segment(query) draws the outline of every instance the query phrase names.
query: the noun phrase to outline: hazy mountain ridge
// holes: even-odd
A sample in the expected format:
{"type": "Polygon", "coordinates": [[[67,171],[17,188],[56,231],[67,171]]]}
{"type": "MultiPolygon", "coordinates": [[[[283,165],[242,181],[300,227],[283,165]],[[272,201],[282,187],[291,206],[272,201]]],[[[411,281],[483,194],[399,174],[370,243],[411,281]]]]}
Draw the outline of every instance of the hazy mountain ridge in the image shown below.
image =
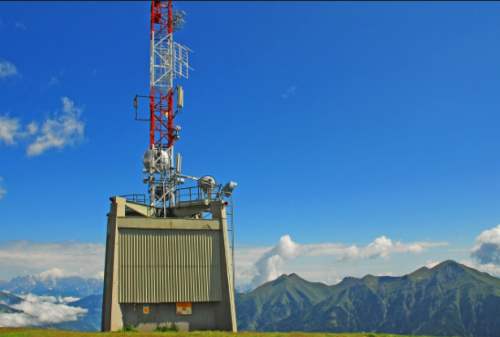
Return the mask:
{"type": "Polygon", "coordinates": [[[285,300],[295,293],[308,294],[302,289],[311,287],[311,283],[292,274],[267,283],[249,293],[238,295],[238,312],[239,324],[242,329],[274,330],[283,331],[329,331],[333,332],[350,331],[364,331],[408,334],[447,335],[494,337],[500,336],[500,279],[467,267],[452,261],[446,261],[431,269],[423,268],[402,277],[379,277],[368,275],[360,279],[349,277],[334,286],[321,285],[322,292],[327,287],[326,296],[318,301],[317,297],[307,299],[303,302],[311,304],[298,307],[293,303],[285,300]],[[271,300],[261,302],[260,293],[267,292],[273,293],[273,289],[281,289],[278,294],[270,294],[271,300]],[[275,309],[270,309],[270,303],[278,307],[293,306],[277,314],[275,309]],[[259,314],[251,316],[245,311],[253,306],[259,314]],[[273,302],[272,298],[281,298],[281,302],[273,302]],[[276,288],[277,282],[287,284],[276,288]]]}
{"type": "Polygon", "coordinates": [[[16,294],[25,294],[29,293],[37,295],[50,296],[75,297],[79,298],[101,293],[103,288],[103,280],[94,278],[85,278],[77,276],[53,277],[43,277],[36,275],[27,275],[14,278],[9,281],[0,281],[0,290],[7,291],[16,294]]]}

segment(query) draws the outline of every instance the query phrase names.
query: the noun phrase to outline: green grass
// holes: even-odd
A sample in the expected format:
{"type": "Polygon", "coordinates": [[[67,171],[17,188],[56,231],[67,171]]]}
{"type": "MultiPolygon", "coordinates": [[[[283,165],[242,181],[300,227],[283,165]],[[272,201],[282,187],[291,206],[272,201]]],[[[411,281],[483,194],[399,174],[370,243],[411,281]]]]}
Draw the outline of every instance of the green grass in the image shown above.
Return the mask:
{"type": "Polygon", "coordinates": [[[43,329],[9,328],[0,328],[0,336],[5,337],[159,337],[163,336],[168,337],[230,337],[238,336],[245,337],[305,337],[309,336],[318,337],[403,337],[403,335],[384,334],[364,333],[317,333],[295,332],[285,333],[271,332],[267,333],[255,332],[241,332],[234,334],[229,332],[207,331],[197,331],[185,333],[168,331],[164,332],[154,331],[156,332],[114,332],[110,333],[92,332],[78,332],[57,330],[43,329]]]}

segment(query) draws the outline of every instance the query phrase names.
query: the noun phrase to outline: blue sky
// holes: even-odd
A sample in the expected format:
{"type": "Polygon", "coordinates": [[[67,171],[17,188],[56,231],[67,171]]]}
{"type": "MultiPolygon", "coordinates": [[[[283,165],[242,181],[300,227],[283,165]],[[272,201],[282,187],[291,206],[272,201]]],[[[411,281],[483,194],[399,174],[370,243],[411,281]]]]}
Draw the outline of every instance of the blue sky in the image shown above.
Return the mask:
{"type": "MultiPolygon", "coordinates": [[[[426,260],[467,259],[478,234],[499,224],[500,133],[497,126],[500,122],[500,3],[432,2],[383,3],[316,2],[179,2],[174,6],[187,12],[187,23],[175,39],[193,49],[191,78],[183,83],[186,95],[184,113],[177,119],[183,129],[177,148],[184,155],[184,172],[195,175],[212,174],[220,181],[236,180],[239,184],[236,194],[237,244],[242,247],[272,247],[285,234],[303,245],[330,242],[366,246],[382,235],[396,242],[448,242],[448,248],[436,248],[419,257],[393,258],[388,272],[401,272],[402,266],[415,267],[426,260]]],[[[149,2],[69,3],[13,2],[0,4],[0,60],[16,69],[0,79],[0,116],[18,121],[20,131],[11,143],[0,137],[1,185],[6,192],[0,202],[0,239],[4,244],[21,239],[38,244],[69,241],[103,243],[109,195],[146,191],[141,174],[141,159],[148,142],[147,124],[133,121],[132,96],[148,92],[149,2]],[[47,120],[59,121],[70,111],[84,129],[68,136],[69,140],[59,148],[49,147],[33,156],[26,153],[47,120]],[[29,135],[28,123],[35,122],[40,130],[29,135]],[[73,104],[65,107],[62,98],[73,104]]]]}

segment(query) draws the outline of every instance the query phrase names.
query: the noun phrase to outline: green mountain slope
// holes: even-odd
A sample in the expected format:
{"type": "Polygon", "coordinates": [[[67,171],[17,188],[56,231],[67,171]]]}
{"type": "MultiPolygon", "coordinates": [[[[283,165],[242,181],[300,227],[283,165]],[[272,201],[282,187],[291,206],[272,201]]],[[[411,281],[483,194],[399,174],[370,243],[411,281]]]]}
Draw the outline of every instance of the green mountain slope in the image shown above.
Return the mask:
{"type": "Polygon", "coordinates": [[[287,318],[294,314],[302,312],[312,308],[314,304],[318,303],[326,297],[330,293],[330,289],[327,285],[320,283],[311,283],[294,274],[287,276],[284,275],[255,289],[250,294],[237,294],[238,312],[238,322],[241,329],[248,330],[275,330],[275,323],[287,318]]]}
{"type": "MultiPolygon", "coordinates": [[[[360,279],[347,278],[337,285],[321,289],[323,298],[307,302],[313,305],[298,305],[282,311],[291,313],[280,318],[268,315],[253,317],[253,321],[260,323],[256,325],[258,330],[303,331],[365,331],[407,334],[461,336],[494,337],[500,336],[500,279],[491,276],[451,261],[446,261],[431,269],[423,268],[403,277],[377,277],[369,275],[360,279]]],[[[280,292],[274,294],[272,281],[246,295],[247,301],[254,297],[256,291],[269,293],[268,297],[280,298],[280,292]]],[[[245,307],[238,306],[238,315],[241,327],[245,329],[245,307]]],[[[281,282],[295,284],[293,280],[289,281],[290,276],[281,276],[281,282]]],[[[310,283],[308,289],[314,288],[316,284],[310,283]]],[[[271,305],[266,300],[262,306],[271,305]]],[[[309,283],[303,279],[301,283],[309,283]]]]}

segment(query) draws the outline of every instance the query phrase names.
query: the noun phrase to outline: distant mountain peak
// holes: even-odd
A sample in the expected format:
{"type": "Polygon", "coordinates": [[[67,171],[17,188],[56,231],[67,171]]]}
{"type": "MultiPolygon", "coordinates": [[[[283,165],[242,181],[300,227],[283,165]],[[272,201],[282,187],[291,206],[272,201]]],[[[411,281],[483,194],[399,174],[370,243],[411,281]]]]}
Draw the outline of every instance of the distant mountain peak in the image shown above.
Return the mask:
{"type": "Polygon", "coordinates": [[[268,283],[275,284],[286,282],[293,282],[297,281],[308,282],[295,273],[290,273],[292,274],[283,274],[274,280],[268,282],[268,283]]]}
{"type": "Polygon", "coordinates": [[[431,270],[438,270],[444,268],[451,268],[464,269],[468,268],[464,265],[457,262],[453,260],[446,260],[438,264],[431,268],[431,270]]]}
{"type": "Polygon", "coordinates": [[[350,276],[346,276],[337,284],[335,285],[340,286],[345,286],[353,284],[358,283],[362,280],[361,279],[354,277],[350,276]]]}
{"type": "Polygon", "coordinates": [[[442,262],[430,269],[431,273],[435,275],[441,275],[450,278],[455,278],[460,275],[469,274],[480,274],[480,272],[474,269],[468,267],[455,261],[451,260],[447,260],[442,262]]]}
{"type": "Polygon", "coordinates": [[[297,278],[302,279],[299,275],[295,273],[288,274],[288,277],[291,278],[297,278]]]}

